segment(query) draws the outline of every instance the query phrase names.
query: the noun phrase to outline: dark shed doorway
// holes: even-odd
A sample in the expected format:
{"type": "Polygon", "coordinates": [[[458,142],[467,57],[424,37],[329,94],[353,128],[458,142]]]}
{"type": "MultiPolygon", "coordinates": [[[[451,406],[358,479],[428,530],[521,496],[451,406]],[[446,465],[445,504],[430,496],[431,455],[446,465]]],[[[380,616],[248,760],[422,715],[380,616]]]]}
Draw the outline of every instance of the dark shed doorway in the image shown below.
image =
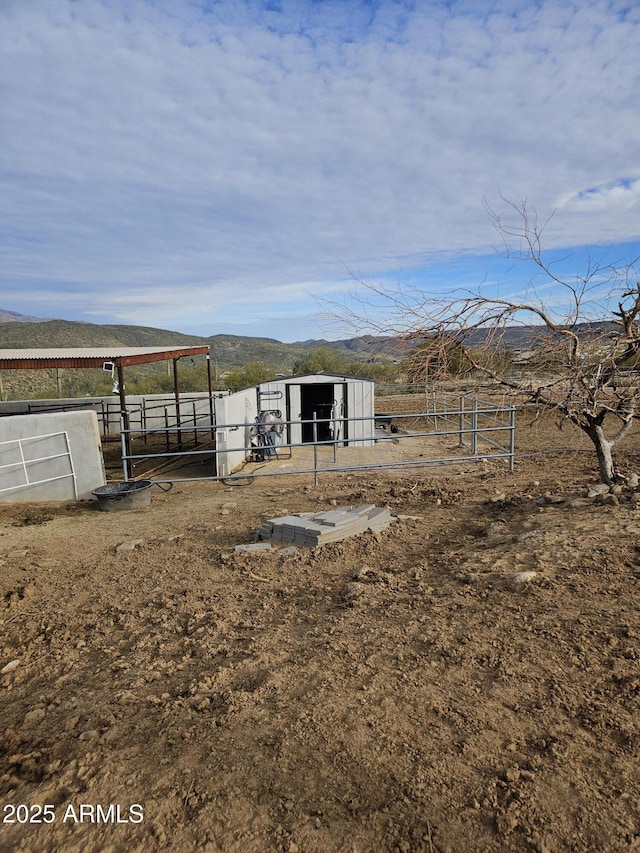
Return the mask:
{"type": "Polygon", "coordinates": [[[325,383],[300,384],[301,398],[302,443],[310,443],[314,442],[313,419],[315,413],[317,421],[317,441],[328,441],[332,439],[331,428],[331,422],[332,412],[335,400],[334,385],[325,383]]]}

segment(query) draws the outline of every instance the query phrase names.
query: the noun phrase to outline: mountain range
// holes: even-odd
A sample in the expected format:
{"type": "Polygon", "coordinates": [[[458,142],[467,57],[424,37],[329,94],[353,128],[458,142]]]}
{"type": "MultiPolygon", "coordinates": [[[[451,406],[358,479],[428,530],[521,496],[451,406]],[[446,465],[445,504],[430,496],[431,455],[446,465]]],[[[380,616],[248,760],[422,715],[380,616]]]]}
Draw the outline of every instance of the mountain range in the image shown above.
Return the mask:
{"type": "Polygon", "coordinates": [[[34,318],[0,309],[0,349],[83,347],[153,347],[210,346],[211,358],[224,368],[242,366],[250,362],[260,361],[275,365],[284,370],[290,369],[293,363],[306,357],[312,349],[320,347],[339,351],[347,360],[363,360],[381,352],[391,339],[368,336],[337,341],[318,340],[290,343],[284,343],[272,338],[240,336],[220,334],[207,337],[191,335],[169,330],[133,325],[95,324],[64,320],[49,320],[34,318]]]}
{"type": "MultiPolygon", "coordinates": [[[[250,362],[260,361],[277,366],[281,370],[289,370],[296,361],[303,359],[316,347],[337,350],[348,361],[370,360],[375,357],[394,358],[407,350],[396,337],[367,335],[333,341],[323,339],[284,343],[272,338],[240,336],[221,334],[205,337],[185,334],[175,331],[132,325],[95,324],[73,321],[35,318],[0,309],[0,349],[78,347],[154,347],[209,346],[212,360],[218,363],[220,369],[242,366],[250,362]]],[[[523,350],[539,337],[541,328],[533,326],[513,326],[505,329],[501,341],[503,345],[512,350],[523,350]]],[[[478,346],[484,342],[487,332],[479,328],[465,343],[478,346]]],[[[605,330],[611,324],[602,322],[586,324],[596,333],[605,330]]]]}

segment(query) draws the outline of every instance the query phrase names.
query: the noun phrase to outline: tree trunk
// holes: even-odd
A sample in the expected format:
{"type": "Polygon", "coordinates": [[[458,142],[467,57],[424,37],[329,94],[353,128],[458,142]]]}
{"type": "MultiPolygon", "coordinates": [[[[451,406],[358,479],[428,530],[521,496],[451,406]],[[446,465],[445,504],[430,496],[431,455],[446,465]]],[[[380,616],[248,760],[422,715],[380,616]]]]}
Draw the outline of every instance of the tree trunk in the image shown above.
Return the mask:
{"type": "Polygon", "coordinates": [[[612,451],[612,442],[606,439],[602,426],[593,424],[584,431],[588,434],[594,444],[598,461],[600,479],[603,484],[612,485],[616,482],[616,475],[613,462],[612,451]]]}

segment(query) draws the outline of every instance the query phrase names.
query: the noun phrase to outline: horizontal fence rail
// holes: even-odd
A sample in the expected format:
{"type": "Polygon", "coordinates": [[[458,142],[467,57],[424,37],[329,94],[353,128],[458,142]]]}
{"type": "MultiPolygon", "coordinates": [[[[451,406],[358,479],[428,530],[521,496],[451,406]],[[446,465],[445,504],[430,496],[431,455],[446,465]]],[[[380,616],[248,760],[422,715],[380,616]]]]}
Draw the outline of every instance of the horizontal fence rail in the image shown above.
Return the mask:
{"type": "Polygon", "coordinates": [[[120,425],[124,480],[131,479],[134,468],[151,458],[160,460],[166,468],[172,463],[211,465],[211,473],[199,476],[170,476],[154,477],[155,482],[170,482],[196,480],[217,480],[232,481],[265,476],[314,474],[316,482],[320,473],[424,467],[484,459],[504,459],[513,472],[515,452],[515,407],[445,391],[428,393],[421,389],[426,401],[421,412],[385,412],[366,417],[312,418],[313,441],[292,442],[285,437],[291,434],[291,427],[309,426],[310,420],[282,420],[283,435],[270,444],[258,445],[255,422],[219,423],[201,422],[194,410],[192,422],[146,430],[142,426],[126,428],[123,420],[120,425]],[[460,455],[426,457],[422,454],[413,458],[388,461],[376,460],[376,447],[386,442],[413,447],[420,441],[455,437],[460,455]],[[241,453],[245,461],[262,461],[264,466],[249,471],[235,467],[232,473],[220,474],[222,454],[241,453]],[[312,448],[313,463],[305,466],[281,468],[267,465],[269,461],[295,457],[298,450],[312,448]],[[159,436],[166,436],[165,449],[157,453],[127,451],[127,447],[143,444],[159,436]],[[186,450],[181,446],[171,447],[171,438],[187,431],[193,436],[193,449],[186,450]],[[227,435],[234,432],[239,434],[238,446],[220,448],[214,436],[227,435]],[[349,459],[349,450],[358,447],[370,450],[371,460],[358,463],[349,459]],[[371,427],[356,439],[348,437],[353,431],[349,426],[364,422],[371,427]],[[329,434],[329,439],[319,439],[318,434],[329,434]]]}
{"type": "MultiPolygon", "coordinates": [[[[183,421],[189,423],[197,416],[198,420],[211,422],[211,399],[228,395],[227,391],[214,391],[212,397],[203,393],[194,394],[186,393],[180,396],[177,402],[174,396],[146,397],[140,395],[138,399],[127,399],[127,411],[130,425],[144,431],[153,425],[170,426],[180,425],[183,421]]],[[[100,433],[103,439],[118,438],[121,415],[121,405],[117,396],[87,398],[12,402],[9,410],[0,412],[0,418],[23,414],[45,414],[91,410],[96,412],[100,433]]],[[[174,443],[179,443],[179,439],[173,434],[172,439],[174,443]]]]}

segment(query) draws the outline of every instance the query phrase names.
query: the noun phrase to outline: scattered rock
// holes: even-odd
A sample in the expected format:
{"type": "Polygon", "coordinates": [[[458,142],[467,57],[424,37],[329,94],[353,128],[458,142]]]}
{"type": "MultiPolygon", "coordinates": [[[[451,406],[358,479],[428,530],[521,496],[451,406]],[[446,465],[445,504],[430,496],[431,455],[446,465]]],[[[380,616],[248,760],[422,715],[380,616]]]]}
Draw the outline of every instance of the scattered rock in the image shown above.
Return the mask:
{"type": "Polygon", "coordinates": [[[97,730],[86,730],[79,734],[79,740],[83,742],[91,740],[97,738],[99,734],[97,730]]]}
{"type": "Polygon", "coordinates": [[[8,663],[0,670],[0,674],[4,675],[9,673],[15,670],[21,663],[20,659],[14,659],[8,663]]]}
{"type": "Polygon", "coordinates": [[[625,477],[625,482],[628,487],[632,489],[637,488],[640,484],[640,477],[635,473],[631,473],[625,477]]]}
{"type": "Polygon", "coordinates": [[[353,569],[352,576],[353,580],[360,580],[364,579],[368,575],[374,575],[375,571],[372,567],[365,565],[353,569]]]}
{"type": "Polygon", "coordinates": [[[589,487],[587,497],[591,498],[595,498],[599,495],[605,495],[609,493],[610,489],[609,485],[601,483],[589,487]]]}
{"type": "Polygon", "coordinates": [[[528,583],[537,577],[538,577],[539,573],[537,571],[530,570],[526,571],[523,571],[516,574],[512,577],[512,582],[516,585],[520,585],[528,583]]]}
{"type": "Polygon", "coordinates": [[[135,539],[123,542],[116,546],[116,552],[129,552],[134,550],[141,545],[142,545],[143,541],[142,539],[135,539]]]}
{"type": "Polygon", "coordinates": [[[35,724],[43,720],[46,714],[44,708],[36,708],[26,713],[23,721],[23,725],[30,725],[35,724]]]}
{"type": "Polygon", "coordinates": [[[365,586],[359,583],[353,582],[347,585],[346,591],[346,595],[348,599],[355,599],[359,597],[363,594],[365,590],[365,586]]]}
{"type": "Polygon", "coordinates": [[[577,509],[585,507],[590,506],[592,502],[586,498],[574,498],[568,501],[567,506],[571,509],[577,509]]]}
{"type": "Polygon", "coordinates": [[[566,501],[566,497],[560,494],[547,492],[536,500],[537,506],[555,505],[564,504],[566,501]]]}
{"type": "Polygon", "coordinates": [[[235,553],[245,553],[262,552],[271,549],[271,543],[267,541],[262,541],[249,544],[242,544],[235,546],[235,553]]]}
{"type": "Polygon", "coordinates": [[[480,531],[480,535],[485,537],[489,537],[495,535],[502,535],[507,531],[507,526],[505,522],[501,519],[490,523],[480,531]]]}
{"type": "Polygon", "coordinates": [[[541,530],[536,529],[534,530],[526,531],[518,536],[517,539],[518,542],[529,542],[533,540],[537,540],[545,538],[545,532],[541,530]]]}

